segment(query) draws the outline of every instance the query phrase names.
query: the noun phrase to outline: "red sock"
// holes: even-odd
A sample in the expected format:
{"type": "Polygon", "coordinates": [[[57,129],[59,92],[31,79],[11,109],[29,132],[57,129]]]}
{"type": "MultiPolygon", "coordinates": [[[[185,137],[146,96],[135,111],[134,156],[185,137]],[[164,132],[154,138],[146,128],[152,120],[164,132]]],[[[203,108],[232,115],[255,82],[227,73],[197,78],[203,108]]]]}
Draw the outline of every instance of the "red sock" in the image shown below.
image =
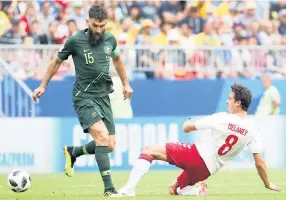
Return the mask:
{"type": "Polygon", "coordinates": [[[148,162],[152,163],[153,159],[152,156],[151,156],[147,154],[141,153],[139,157],[139,159],[143,159],[148,161],[148,162]]]}

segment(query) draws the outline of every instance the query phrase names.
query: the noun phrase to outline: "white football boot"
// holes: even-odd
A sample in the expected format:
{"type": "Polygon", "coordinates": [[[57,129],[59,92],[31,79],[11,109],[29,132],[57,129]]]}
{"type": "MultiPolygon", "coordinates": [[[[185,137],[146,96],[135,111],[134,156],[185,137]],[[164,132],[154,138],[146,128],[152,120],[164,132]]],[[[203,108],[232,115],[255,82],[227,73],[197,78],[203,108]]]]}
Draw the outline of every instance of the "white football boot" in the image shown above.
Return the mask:
{"type": "Polygon", "coordinates": [[[135,190],[133,189],[129,189],[125,187],[121,188],[118,192],[118,194],[114,195],[111,196],[114,197],[124,197],[124,196],[128,197],[132,197],[136,196],[135,190]]]}
{"type": "Polygon", "coordinates": [[[203,183],[201,183],[199,187],[198,194],[198,195],[202,196],[206,196],[208,194],[207,190],[208,188],[207,184],[203,183]]]}

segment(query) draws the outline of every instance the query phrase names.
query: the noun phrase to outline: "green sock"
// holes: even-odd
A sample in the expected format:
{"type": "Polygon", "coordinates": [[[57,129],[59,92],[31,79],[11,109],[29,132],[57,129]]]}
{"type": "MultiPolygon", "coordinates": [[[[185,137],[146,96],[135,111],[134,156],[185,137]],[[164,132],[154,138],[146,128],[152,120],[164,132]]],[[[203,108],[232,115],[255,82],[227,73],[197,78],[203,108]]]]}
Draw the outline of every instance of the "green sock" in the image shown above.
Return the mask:
{"type": "Polygon", "coordinates": [[[95,152],[96,144],[94,140],[91,141],[87,144],[80,146],[74,147],[73,152],[72,150],[72,155],[76,157],[83,156],[81,155],[95,154],[95,152]]]}
{"type": "Polygon", "coordinates": [[[114,188],[111,178],[110,164],[109,155],[109,151],[108,146],[97,146],[95,149],[95,158],[97,162],[102,178],[103,182],[104,182],[104,186],[105,190],[114,188]]]}

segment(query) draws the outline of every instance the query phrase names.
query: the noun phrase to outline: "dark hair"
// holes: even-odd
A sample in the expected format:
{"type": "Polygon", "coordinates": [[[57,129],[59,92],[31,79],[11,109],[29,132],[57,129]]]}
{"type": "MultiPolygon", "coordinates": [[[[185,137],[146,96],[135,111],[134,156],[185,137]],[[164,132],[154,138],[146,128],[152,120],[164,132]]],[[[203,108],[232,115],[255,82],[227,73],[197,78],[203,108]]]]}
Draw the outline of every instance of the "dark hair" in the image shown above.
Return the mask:
{"type": "Polygon", "coordinates": [[[240,101],[241,107],[244,111],[248,111],[248,109],[251,103],[252,98],[252,94],[250,90],[242,85],[238,84],[235,84],[231,86],[232,92],[234,93],[234,97],[235,101],[240,101]]]}
{"type": "Polygon", "coordinates": [[[103,21],[101,20],[106,20],[107,18],[107,12],[105,8],[99,5],[93,5],[89,10],[89,18],[97,19],[98,20],[103,21]]]}
{"type": "Polygon", "coordinates": [[[76,25],[76,21],[74,19],[70,19],[65,23],[68,25],[71,23],[75,23],[76,25]]]}

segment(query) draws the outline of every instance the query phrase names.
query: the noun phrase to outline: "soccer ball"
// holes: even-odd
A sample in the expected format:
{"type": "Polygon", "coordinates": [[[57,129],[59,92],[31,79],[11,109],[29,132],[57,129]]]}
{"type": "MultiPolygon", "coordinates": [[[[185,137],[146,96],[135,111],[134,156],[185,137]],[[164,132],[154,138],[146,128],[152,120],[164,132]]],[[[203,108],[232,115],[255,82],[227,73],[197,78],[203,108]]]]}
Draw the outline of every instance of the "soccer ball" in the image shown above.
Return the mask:
{"type": "Polygon", "coordinates": [[[8,184],[10,187],[12,191],[17,192],[23,192],[27,191],[31,184],[31,179],[29,173],[23,170],[17,169],[10,173],[8,177],[8,184]]]}

